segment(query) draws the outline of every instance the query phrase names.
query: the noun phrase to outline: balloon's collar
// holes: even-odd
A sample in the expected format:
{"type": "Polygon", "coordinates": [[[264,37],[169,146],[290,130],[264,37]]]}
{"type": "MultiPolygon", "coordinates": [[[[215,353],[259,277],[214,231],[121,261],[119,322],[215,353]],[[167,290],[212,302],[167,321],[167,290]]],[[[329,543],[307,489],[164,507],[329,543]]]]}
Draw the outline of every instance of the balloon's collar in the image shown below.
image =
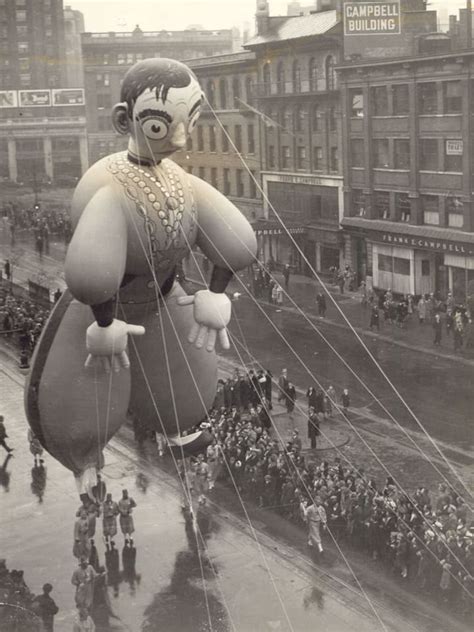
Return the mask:
{"type": "Polygon", "coordinates": [[[153,162],[150,160],[146,158],[141,158],[133,154],[129,151],[128,151],[127,155],[127,159],[131,162],[137,165],[141,166],[150,167],[158,165],[161,161],[160,160],[154,161],[153,162]]]}

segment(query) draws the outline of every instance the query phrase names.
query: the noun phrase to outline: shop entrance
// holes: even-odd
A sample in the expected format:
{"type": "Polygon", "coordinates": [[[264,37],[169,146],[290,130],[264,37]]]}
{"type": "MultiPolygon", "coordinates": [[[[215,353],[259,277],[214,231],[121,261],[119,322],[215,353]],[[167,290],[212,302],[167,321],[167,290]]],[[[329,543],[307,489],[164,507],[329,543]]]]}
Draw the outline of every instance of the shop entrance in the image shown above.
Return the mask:
{"type": "Polygon", "coordinates": [[[445,299],[449,290],[449,280],[448,267],[444,263],[444,255],[438,253],[434,255],[435,271],[435,290],[437,294],[439,299],[445,299]]]}

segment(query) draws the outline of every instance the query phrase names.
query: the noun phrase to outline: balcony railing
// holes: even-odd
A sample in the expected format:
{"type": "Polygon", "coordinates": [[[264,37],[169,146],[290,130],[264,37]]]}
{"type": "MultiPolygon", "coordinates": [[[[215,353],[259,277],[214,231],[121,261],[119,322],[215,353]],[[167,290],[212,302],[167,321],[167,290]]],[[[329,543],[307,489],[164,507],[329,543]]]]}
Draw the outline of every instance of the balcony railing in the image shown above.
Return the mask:
{"type": "Polygon", "coordinates": [[[254,89],[256,96],[261,97],[280,96],[300,94],[308,94],[330,92],[338,90],[338,86],[332,82],[328,83],[326,79],[319,79],[315,80],[300,80],[299,82],[287,81],[258,83],[254,85],[254,89]]]}
{"type": "Polygon", "coordinates": [[[85,126],[86,122],[86,117],[56,117],[52,118],[44,117],[41,118],[37,117],[31,118],[24,118],[4,119],[0,118],[0,128],[29,128],[38,126],[43,127],[47,126],[50,127],[55,127],[75,125],[85,126]]]}

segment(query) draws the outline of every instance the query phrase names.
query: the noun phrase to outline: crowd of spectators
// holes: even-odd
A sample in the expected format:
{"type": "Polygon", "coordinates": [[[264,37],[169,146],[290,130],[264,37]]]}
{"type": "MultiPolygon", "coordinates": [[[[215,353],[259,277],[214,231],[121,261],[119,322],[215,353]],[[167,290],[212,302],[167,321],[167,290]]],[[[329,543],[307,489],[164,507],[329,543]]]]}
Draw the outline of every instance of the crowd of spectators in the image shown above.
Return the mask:
{"type": "Polygon", "coordinates": [[[0,629],[4,632],[14,632],[18,630],[25,632],[52,632],[54,616],[58,613],[58,609],[50,594],[53,588],[51,584],[47,583],[43,585],[43,593],[35,596],[25,582],[23,570],[8,570],[5,559],[0,559],[0,629]]]}
{"type": "MultiPolygon", "coordinates": [[[[401,581],[444,602],[467,617],[473,614],[474,541],[474,524],[468,508],[460,495],[442,483],[436,493],[420,485],[409,490],[401,489],[390,476],[381,485],[368,476],[363,467],[350,463],[344,464],[339,457],[331,461],[319,459],[317,451],[306,449],[297,429],[287,441],[277,437],[271,419],[271,401],[261,397],[262,390],[251,376],[238,372],[230,383],[221,381],[214,407],[199,427],[212,434],[212,443],[207,449],[207,467],[204,471],[211,489],[218,478],[235,487],[242,498],[277,513],[301,526],[305,524],[305,507],[316,499],[321,503],[327,516],[328,534],[325,538],[365,553],[401,581]],[[247,382],[243,393],[250,393],[250,397],[229,399],[224,392],[224,386],[232,395],[237,383],[247,382]]],[[[193,486],[203,470],[202,456],[190,460],[189,475],[193,486]]]]}
{"type": "Polygon", "coordinates": [[[40,335],[49,313],[47,309],[42,308],[35,303],[28,299],[19,298],[10,294],[0,295],[0,333],[7,338],[12,339],[18,342],[21,354],[25,354],[28,358],[33,350],[40,335]]]}
{"type": "Polygon", "coordinates": [[[31,206],[23,206],[13,202],[7,202],[3,207],[2,214],[10,229],[12,242],[14,242],[16,235],[19,231],[25,230],[30,232],[34,235],[36,247],[47,252],[49,244],[50,235],[56,235],[64,239],[65,243],[69,242],[72,232],[72,228],[69,214],[65,211],[50,207],[45,207],[41,204],[37,203],[31,206]]]}

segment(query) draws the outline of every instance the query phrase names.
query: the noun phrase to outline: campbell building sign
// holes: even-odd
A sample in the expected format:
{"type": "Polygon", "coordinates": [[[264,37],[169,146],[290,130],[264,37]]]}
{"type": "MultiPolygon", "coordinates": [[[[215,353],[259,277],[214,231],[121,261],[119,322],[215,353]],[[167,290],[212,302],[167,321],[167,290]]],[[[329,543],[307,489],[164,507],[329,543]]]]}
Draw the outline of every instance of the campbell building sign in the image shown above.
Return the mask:
{"type": "Polygon", "coordinates": [[[385,2],[348,2],[344,3],[344,36],[359,35],[399,35],[401,31],[400,4],[400,0],[394,0],[385,2]]]}

